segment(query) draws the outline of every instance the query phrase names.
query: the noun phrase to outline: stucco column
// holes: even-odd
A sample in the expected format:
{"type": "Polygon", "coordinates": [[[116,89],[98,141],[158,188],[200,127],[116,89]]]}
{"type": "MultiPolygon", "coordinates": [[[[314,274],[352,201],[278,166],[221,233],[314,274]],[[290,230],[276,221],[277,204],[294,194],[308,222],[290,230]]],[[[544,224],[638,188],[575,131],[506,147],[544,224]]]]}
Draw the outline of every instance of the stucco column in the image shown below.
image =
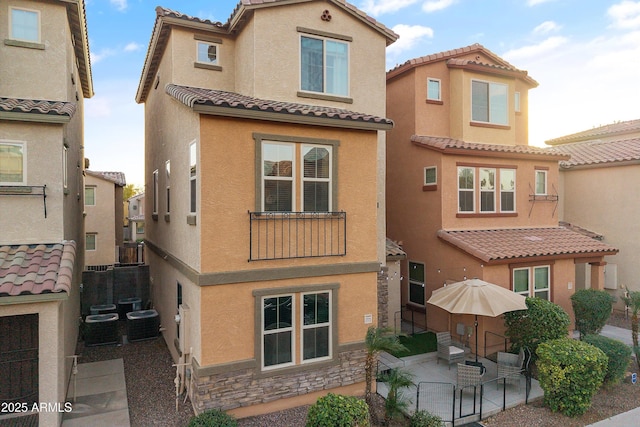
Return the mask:
{"type": "Polygon", "coordinates": [[[590,263],[591,269],[591,289],[602,290],[604,289],[604,284],[605,280],[604,275],[604,267],[607,263],[603,261],[600,262],[590,263]]]}

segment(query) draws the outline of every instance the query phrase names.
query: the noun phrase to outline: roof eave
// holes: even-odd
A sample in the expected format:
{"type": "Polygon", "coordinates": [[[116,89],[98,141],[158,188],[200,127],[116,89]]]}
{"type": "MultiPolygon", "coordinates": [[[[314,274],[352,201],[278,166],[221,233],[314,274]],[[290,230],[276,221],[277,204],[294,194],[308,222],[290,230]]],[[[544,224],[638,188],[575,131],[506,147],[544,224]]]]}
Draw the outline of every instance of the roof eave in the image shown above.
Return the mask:
{"type": "Polygon", "coordinates": [[[86,15],[84,5],[84,1],[80,0],[60,0],[67,5],[67,14],[74,37],[79,36],[81,40],[75,40],[74,47],[75,56],[78,60],[79,72],[84,98],[90,98],[94,96],[90,56],[90,52],[87,29],[86,15]]]}
{"type": "Polygon", "coordinates": [[[0,120],[6,120],[26,122],[48,123],[53,124],[65,124],[70,122],[71,117],[67,115],[51,114],[47,114],[28,112],[0,111],[0,120]]]}
{"type": "Polygon", "coordinates": [[[487,150],[476,150],[467,148],[449,147],[439,147],[412,140],[412,144],[430,150],[441,152],[442,154],[468,156],[481,157],[504,158],[527,160],[533,160],[560,161],[570,159],[571,156],[555,154],[546,154],[507,152],[502,152],[487,150]]]}

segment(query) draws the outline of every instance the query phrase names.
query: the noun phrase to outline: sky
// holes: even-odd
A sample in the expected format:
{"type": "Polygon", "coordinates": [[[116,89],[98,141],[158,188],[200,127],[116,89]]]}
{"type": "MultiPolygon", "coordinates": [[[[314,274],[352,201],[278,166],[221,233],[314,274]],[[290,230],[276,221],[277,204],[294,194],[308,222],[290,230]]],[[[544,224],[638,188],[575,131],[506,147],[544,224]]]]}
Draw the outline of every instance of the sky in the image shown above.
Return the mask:
{"type": "MultiPolygon", "coordinates": [[[[521,70],[526,70],[540,85],[529,92],[529,144],[540,146],[547,140],[615,122],[640,118],[640,1],[624,0],[417,0],[349,0],[355,5],[401,36],[386,49],[387,70],[410,59],[479,43],[521,70]]],[[[159,5],[198,18],[226,23],[238,0],[85,0],[94,89],[95,95],[85,101],[85,156],[90,158],[90,170],[124,172],[128,183],[144,189],[144,107],[134,101],[156,16],[155,7],[159,5]]]]}

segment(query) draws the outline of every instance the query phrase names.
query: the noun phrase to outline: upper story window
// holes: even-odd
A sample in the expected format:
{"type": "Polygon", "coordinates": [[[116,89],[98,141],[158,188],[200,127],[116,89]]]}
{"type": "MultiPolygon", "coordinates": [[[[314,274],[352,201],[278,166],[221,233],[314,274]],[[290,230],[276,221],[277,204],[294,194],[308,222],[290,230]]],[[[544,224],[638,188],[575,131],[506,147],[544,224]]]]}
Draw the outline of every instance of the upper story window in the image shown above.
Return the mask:
{"type": "Polygon", "coordinates": [[[0,184],[17,185],[26,184],[26,143],[22,142],[16,142],[12,141],[0,140],[0,184]]]}
{"type": "Polygon", "coordinates": [[[547,195],[547,170],[535,170],[535,195],[547,195]]]}
{"type": "Polygon", "coordinates": [[[508,86],[505,84],[493,83],[484,81],[472,80],[472,121],[501,125],[508,125],[508,100],[507,102],[508,86]]]}
{"type": "Polygon", "coordinates": [[[197,61],[203,63],[214,65],[218,65],[219,46],[217,44],[200,41],[197,41],[197,61]]]}
{"type": "Polygon", "coordinates": [[[190,170],[189,174],[190,186],[190,213],[196,214],[196,208],[197,194],[196,190],[197,186],[197,150],[196,143],[194,140],[189,146],[190,170]]]}
{"type": "Polygon", "coordinates": [[[511,213],[515,212],[515,194],[516,178],[515,169],[507,168],[500,168],[465,166],[458,166],[458,213],[472,213],[476,212],[476,192],[479,188],[479,213],[511,213]],[[499,190],[499,207],[497,204],[498,181],[500,183],[499,190]]]}
{"type": "Polygon", "coordinates": [[[514,108],[516,113],[522,112],[521,111],[521,99],[520,92],[515,92],[514,99],[514,108]]]}
{"type": "Polygon", "coordinates": [[[156,215],[158,214],[158,171],[156,168],[153,173],[153,184],[152,182],[153,188],[153,214],[156,215]]]}
{"type": "Polygon", "coordinates": [[[40,11],[12,7],[10,9],[10,39],[36,43],[40,43],[40,11]]]}
{"type": "Polygon", "coordinates": [[[427,81],[427,100],[436,101],[441,101],[441,83],[440,79],[428,78],[427,81]]]}
{"type": "Polygon", "coordinates": [[[424,170],[424,183],[422,183],[426,186],[432,185],[436,185],[437,183],[437,168],[436,166],[432,166],[430,167],[425,167],[424,170]]]}
{"type": "Polygon", "coordinates": [[[97,234],[95,233],[86,233],[85,236],[85,249],[88,251],[95,251],[97,248],[97,234]]]}
{"type": "Polygon", "coordinates": [[[95,206],[96,204],[96,187],[94,186],[86,186],[84,191],[85,195],[85,206],[95,206]]]}
{"type": "Polygon", "coordinates": [[[300,39],[301,53],[301,90],[339,96],[349,96],[349,48],[347,42],[323,37],[313,37],[303,34],[300,39]]]}
{"type": "Polygon", "coordinates": [[[282,212],[300,211],[311,212],[330,212],[333,207],[333,153],[334,147],[329,145],[271,141],[262,141],[261,146],[262,181],[260,186],[262,193],[261,202],[263,211],[282,212]],[[297,202],[295,196],[298,185],[301,189],[302,202],[297,202]]]}

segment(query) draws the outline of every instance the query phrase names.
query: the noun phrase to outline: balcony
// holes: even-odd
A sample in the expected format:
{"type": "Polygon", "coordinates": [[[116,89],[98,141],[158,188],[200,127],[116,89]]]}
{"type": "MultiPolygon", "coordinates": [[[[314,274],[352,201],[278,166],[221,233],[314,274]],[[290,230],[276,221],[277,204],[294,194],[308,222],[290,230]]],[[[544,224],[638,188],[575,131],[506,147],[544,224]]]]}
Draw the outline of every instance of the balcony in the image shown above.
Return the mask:
{"type": "Polygon", "coordinates": [[[249,212],[250,220],[250,253],[248,261],[340,256],[346,255],[346,212],[249,212]]]}

